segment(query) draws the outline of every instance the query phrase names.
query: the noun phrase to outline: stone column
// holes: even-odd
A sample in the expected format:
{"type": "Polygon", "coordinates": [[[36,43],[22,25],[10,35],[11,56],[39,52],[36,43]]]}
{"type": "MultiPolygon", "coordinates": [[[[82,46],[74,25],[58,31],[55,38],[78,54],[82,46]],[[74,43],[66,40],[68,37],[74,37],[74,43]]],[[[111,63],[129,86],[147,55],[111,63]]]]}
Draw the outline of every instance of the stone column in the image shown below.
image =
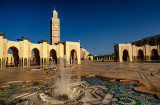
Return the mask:
{"type": "Polygon", "coordinates": [[[23,67],[22,57],[19,57],[19,67],[23,67]]]}
{"type": "Polygon", "coordinates": [[[47,65],[49,65],[49,57],[47,57],[47,65]]]}
{"type": "Polygon", "coordinates": [[[44,65],[43,64],[43,57],[40,57],[40,66],[44,65]]]}
{"type": "Polygon", "coordinates": [[[28,67],[28,41],[29,37],[23,37],[25,36],[21,37],[23,40],[23,56],[22,61],[23,59],[22,64],[23,64],[22,67],[28,67]]]}
{"type": "Polygon", "coordinates": [[[148,60],[151,61],[151,57],[150,55],[148,60]]]}
{"type": "Polygon", "coordinates": [[[27,58],[23,58],[23,67],[28,67],[28,59],[27,58]]]}
{"type": "Polygon", "coordinates": [[[132,60],[135,61],[135,56],[132,56],[132,60]]]}
{"type": "Polygon", "coordinates": [[[6,61],[5,57],[3,57],[2,62],[2,68],[5,68],[6,64],[6,62],[4,61],[6,61]]]}
{"type": "Polygon", "coordinates": [[[30,62],[31,58],[29,56],[28,61],[28,67],[30,67],[30,62]]]}
{"type": "Polygon", "coordinates": [[[47,65],[47,58],[43,58],[43,65],[47,65]]]}
{"type": "Polygon", "coordinates": [[[132,56],[133,61],[135,61],[134,56],[132,56]]]}
{"type": "Polygon", "coordinates": [[[145,56],[145,60],[148,61],[149,57],[147,56],[145,56]]]}
{"type": "Polygon", "coordinates": [[[134,61],[136,61],[136,56],[134,56],[134,61]]]}
{"type": "Polygon", "coordinates": [[[42,60],[42,64],[40,65],[47,65],[47,56],[48,52],[46,51],[48,51],[47,46],[47,40],[45,39],[40,40],[42,41],[42,47],[43,45],[42,49],[43,47],[42,52],[42,58],[43,56],[42,60]]]}

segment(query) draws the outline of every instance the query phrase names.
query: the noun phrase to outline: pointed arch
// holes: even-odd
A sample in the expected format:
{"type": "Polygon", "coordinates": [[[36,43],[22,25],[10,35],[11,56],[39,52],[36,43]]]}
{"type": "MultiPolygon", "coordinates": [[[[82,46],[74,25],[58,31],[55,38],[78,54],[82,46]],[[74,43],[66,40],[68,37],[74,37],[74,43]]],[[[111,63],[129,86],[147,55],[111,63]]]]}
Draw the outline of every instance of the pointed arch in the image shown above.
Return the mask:
{"type": "Polygon", "coordinates": [[[18,67],[19,65],[19,52],[18,48],[14,47],[16,46],[12,46],[8,48],[7,61],[7,63],[6,67],[18,67]],[[8,59],[10,59],[10,60],[8,63],[8,59]],[[9,55],[10,52],[10,57],[9,55]]]}
{"type": "Polygon", "coordinates": [[[74,49],[72,49],[70,53],[70,64],[74,64],[78,62],[76,62],[77,60],[77,51],[74,49]]]}
{"type": "Polygon", "coordinates": [[[56,50],[52,49],[51,51],[50,49],[50,55],[51,59],[49,60],[54,61],[51,63],[57,64],[57,54],[56,50]]]}
{"type": "Polygon", "coordinates": [[[40,65],[40,54],[39,49],[35,48],[34,48],[30,51],[32,51],[31,54],[31,61],[30,65],[32,66],[36,65],[40,65]]]}
{"type": "Polygon", "coordinates": [[[138,50],[138,60],[140,61],[144,61],[144,54],[142,50],[140,50],[142,49],[138,50]]]}
{"type": "Polygon", "coordinates": [[[151,54],[151,60],[159,60],[159,58],[158,51],[156,49],[152,49],[151,54]]]}
{"type": "Polygon", "coordinates": [[[129,61],[129,55],[128,50],[124,50],[123,53],[123,58],[122,56],[123,61],[129,61]]]}

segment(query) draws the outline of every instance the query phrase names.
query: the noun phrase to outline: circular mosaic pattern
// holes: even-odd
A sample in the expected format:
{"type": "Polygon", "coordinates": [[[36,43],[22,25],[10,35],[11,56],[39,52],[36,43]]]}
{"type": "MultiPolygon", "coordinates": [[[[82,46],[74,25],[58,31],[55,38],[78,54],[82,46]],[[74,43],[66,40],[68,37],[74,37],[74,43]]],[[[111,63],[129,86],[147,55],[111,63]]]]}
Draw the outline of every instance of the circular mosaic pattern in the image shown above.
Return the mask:
{"type": "Polygon", "coordinates": [[[132,101],[128,99],[122,99],[121,101],[125,103],[132,103],[132,101]]]}
{"type": "Polygon", "coordinates": [[[130,97],[119,97],[120,101],[116,102],[117,104],[126,105],[141,105],[141,102],[138,100],[134,98],[130,97]]]}

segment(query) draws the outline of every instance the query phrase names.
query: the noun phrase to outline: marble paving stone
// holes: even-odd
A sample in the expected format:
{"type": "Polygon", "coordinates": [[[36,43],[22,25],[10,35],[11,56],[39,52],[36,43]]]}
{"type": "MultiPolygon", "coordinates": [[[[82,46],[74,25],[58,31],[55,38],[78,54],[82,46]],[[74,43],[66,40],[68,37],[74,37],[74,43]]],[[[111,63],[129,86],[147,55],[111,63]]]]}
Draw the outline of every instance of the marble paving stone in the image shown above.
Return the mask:
{"type": "Polygon", "coordinates": [[[107,104],[107,105],[111,103],[112,100],[103,99],[102,102],[102,104],[107,104]]]}

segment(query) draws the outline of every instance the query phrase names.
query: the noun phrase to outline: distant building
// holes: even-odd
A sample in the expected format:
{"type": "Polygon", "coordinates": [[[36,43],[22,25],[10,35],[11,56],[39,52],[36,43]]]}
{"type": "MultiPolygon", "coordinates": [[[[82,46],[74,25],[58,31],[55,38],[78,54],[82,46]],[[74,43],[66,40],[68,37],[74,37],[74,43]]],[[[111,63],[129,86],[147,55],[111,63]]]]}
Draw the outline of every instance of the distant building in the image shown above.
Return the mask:
{"type": "Polygon", "coordinates": [[[121,62],[126,61],[153,61],[160,60],[160,35],[156,35],[154,36],[153,36],[145,38],[142,39],[134,42],[128,43],[122,43],[114,45],[114,49],[115,59],[113,60],[121,62]]]}
{"type": "Polygon", "coordinates": [[[114,60],[114,54],[108,54],[104,55],[96,55],[94,56],[94,60],[98,60],[109,61],[114,60]]]}
{"type": "Polygon", "coordinates": [[[82,60],[93,60],[93,56],[85,49],[81,47],[80,49],[81,59],[82,60]]]}

